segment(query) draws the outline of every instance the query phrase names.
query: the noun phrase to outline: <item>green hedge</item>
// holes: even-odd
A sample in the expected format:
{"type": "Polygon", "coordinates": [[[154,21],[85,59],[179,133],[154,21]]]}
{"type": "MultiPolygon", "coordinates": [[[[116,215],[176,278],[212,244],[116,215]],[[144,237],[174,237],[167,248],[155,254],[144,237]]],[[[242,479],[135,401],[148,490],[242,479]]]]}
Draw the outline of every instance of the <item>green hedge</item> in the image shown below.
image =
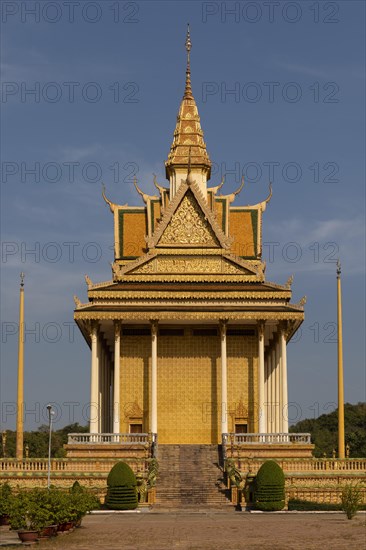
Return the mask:
{"type": "Polygon", "coordinates": [[[273,460],[268,460],[259,468],[255,481],[255,492],[254,496],[256,508],[263,511],[278,511],[283,509],[285,505],[285,491],[284,493],[285,479],[284,474],[280,466],[273,460]]]}
{"type": "Polygon", "coordinates": [[[137,489],[137,484],[135,475],[130,467],[125,462],[119,462],[113,466],[108,476],[107,481],[108,489],[105,504],[109,509],[126,510],[134,509],[138,506],[137,489]]]}
{"type": "Polygon", "coordinates": [[[109,474],[107,479],[107,483],[108,487],[123,486],[132,486],[132,487],[137,485],[136,478],[132,470],[129,465],[123,462],[119,462],[113,466],[109,474]]]}
{"type": "MultiPolygon", "coordinates": [[[[343,505],[334,503],[319,503],[305,500],[295,499],[290,499],[288,502],[288,510],[299,511],[341,511],[343,505]]],[[[361,505],[358,510],[366,510],[366,505],[361,505]]]]}
{"type": "Polygon", "coordinates": [[[288,502],[288,510],[305,511],[334,511],[341,510],[341,505],[333,503],[319,503],[310,501],[295,499],[290,499],[288,502]]]}
{"type": "Polygon", "coordinates": [[[122,510],[128,510],[137,508],[138,503],[136,489],[132,487],[109,487],[108,490],[105,503],[109,509],[122,510]]]}

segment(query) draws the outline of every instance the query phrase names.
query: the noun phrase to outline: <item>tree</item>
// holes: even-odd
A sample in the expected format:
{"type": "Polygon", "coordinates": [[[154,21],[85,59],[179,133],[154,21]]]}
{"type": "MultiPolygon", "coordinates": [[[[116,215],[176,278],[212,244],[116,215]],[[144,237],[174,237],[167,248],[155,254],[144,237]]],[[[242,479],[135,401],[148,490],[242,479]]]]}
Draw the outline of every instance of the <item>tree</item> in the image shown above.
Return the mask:
{"type": "MultiPolygon", "coordinates": [[[[315,419],[305,419],[290,427],[290,432],[295,433],[305,433],[310,432],[312,441],[315,445],[314,453],[317,458],[325,455],[331,458],[334,448],[337,452],[338,444],[338,409],[331,413],[322,415],[315,419]]],[[[346,443],[350,448],[350,457],[357,458],[366,457],[366,403],[359,403],[355,405],[346,403],[344,408],[345,416],[345,437],[346,443]]]]}
{"type": "MultiPolygon", "coordinates": [[[[34,431],[24,432],[24,450],[27,446],[29,450],[29,458],[44,458],[48,457],[49,434],[49,426],[44,424],[34,431]]],[[[51,456],[54,457],[60,458],[65,456],[65,451],[63,445],[67,443],[67,437],[68,433],[83,433],[88,432],[88,427],[79,425],[78,423],[73,423],[57,430],[52,430],[51,449],[51,456]]],[[[6,449],[6,457],[15,457],[16,453],[16,431],[7,430],[6,449]]]]}

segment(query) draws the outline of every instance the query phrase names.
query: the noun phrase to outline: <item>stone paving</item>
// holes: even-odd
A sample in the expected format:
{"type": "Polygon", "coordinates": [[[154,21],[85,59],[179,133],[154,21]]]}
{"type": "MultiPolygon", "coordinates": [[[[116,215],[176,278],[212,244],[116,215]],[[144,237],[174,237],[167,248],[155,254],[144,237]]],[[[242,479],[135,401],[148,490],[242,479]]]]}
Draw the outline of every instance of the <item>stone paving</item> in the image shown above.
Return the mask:
{"type": "MultiPolygon", "coordinates": [[[[307,514],[303,513],[273,514],[248,513],[229,511],[176,511],[167,511],[118,514],[93,514],[84,518],[82,527],[74,531],[40,543],[38,547],[47,550],[88,550],[92,549],[115,550],[176,550],[257,550],[316,550],[349,550],[353,549],[362,550],[366,548],[365,514],[359,514],[350,522],[342,513],[307,514]]],[[[10,533],[1,528],[0,538],[2,547],[10,538],[16,542],[16,533],[10,533]]]]}

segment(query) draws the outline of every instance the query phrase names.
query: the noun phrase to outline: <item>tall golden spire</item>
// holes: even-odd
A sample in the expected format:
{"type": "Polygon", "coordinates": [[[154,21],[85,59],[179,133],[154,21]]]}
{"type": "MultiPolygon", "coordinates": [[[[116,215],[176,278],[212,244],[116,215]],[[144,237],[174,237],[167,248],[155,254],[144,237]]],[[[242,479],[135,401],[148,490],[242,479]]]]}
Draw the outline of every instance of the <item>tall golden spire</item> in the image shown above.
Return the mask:
{"type": "MultiPolygon", "coordinates": [[[[210,178],[211,164],[204,139],[197,107],[192,91],[191,82],[190,54],[192,46],[189,26],[188,24],[185,46],[187,54],[186,77],[184,93],[179,110],[173,140],[166,164],[166,178],[171,180],[175,179],[178,186],[181,179],[185,180],[187,173],[188,166],[189,148],[191,148],[191,167],[198,183],[202,180],[202,185],[206,187],[206,181],[210,178]],[[181,172],[181,176],[177,174],[181,172]]],[[[172,194],[175,195],[175,188],[172,194]]]]}

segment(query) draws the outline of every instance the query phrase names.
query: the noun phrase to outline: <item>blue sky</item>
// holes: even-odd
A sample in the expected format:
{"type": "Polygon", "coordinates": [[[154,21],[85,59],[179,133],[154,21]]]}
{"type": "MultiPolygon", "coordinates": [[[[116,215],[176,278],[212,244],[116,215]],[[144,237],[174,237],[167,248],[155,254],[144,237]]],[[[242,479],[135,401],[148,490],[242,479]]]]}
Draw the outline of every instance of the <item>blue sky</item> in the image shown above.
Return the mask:
{"type": "Polygon", "coordinates": [[[226,191],[234,190],[244,172],[247,183],[237,204],[253,204],[267,197],[269,178],[273,180],[273,198],[263,218],[263,249],[268,281],[283,283],[294,273],[293,302],[307,295],[306,317],[297,341],[289,344],[289,391],[292,421],[333,410],[337,398],[336,298],[335,259],[341,257],[343,272],[345,399],[354,403],[365,399],[364,335],[365,125],[365,4],[359,1],[319,2],[117,2],[64,2],[2,2],[1,63],[2,67],[1,114],[1,215],[2,246],[1,281],[2,353],[1,362],[1,429],[15,427],[13,408],[16,392],[18,298],[20,270],[26,273],[25,401],[27,405],[26,428],[33,428],[46,421],[45,407],[49,401],[57,404],[56,426],[83,420],[82,408],[89,398],[89,349],[73,323],[74,294],[86,301],[85,272],[96,282],[110,279],[113,239],[113,218],[101,198],[101,181],[105,182],[111,200],[118,203],[141,204],[131,181],[135,172],[142,189],[152,191],[152,172],[164,183],[164,162],[168,153],[184,86],[186,22],[190,22],[193,47],[191,54],[192,84],[210,157],[214,163],[212,186],[220,182],[222,173],[227,172],[226,191]]]}

